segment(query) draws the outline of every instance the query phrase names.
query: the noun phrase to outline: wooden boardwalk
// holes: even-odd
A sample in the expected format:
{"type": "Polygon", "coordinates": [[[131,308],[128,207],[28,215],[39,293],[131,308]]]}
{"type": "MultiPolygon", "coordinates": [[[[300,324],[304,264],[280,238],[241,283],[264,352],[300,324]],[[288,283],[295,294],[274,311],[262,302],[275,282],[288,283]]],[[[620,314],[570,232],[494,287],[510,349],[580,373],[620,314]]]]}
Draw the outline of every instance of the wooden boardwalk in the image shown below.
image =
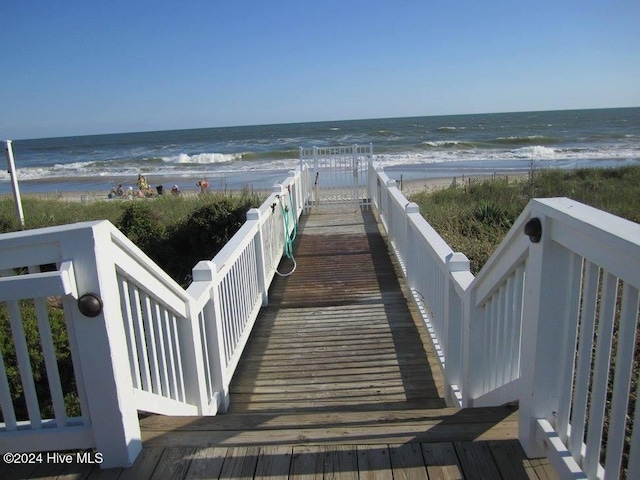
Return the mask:
{"type": "MultiPolygon", "coordinates": [[[[16,477],[17,469],[0,470],[0,478],[34,478],[62,474],[64,478],[150,478],[379,479],[520,479],[557,478],[547,459],[527,460],[517,440],[518,417],[515,407],[464,409],[446,408],[443,398],[443,382],[422,323],[408,303],[399,271],[389,256],[385,240],[371,212],[312,215],[303,218],[295,247],[296,271],[288,277],[276,277],[269,293],[270,305],[261,312],[231,386],[231,406],[228,413],[214,417],[174,417],[150,416],[142,419],[144,450],[132,468],[101,471],[90,466],[72,465],[55,473],[36,470],[16,477]]],[[[292,263],[284,260],[280,271],[290,271],[292,263]]]]}

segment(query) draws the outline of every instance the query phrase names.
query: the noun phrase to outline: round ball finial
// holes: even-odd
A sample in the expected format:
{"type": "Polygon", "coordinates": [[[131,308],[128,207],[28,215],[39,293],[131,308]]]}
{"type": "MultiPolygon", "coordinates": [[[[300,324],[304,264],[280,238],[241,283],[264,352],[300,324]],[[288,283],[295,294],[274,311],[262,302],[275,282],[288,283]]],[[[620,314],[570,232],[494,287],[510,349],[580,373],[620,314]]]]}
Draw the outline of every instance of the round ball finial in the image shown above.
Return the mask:
{"type": "Polygon", "coordinates": [[[542,225],[540,219],[536,217],[534,217],[525,224],[524,230],[524,234],[527,235],[532,243],[539,243],[541,239],[542,235],[542,225]]]}
{"type": "Polygon", "coordinates": [[[82,314],[88,317],[95,317],[99,315],[102,311],[103,306],[102,301],[96,294],[88,293],[81,296],[78,300],[78,308],[82,314]]]}

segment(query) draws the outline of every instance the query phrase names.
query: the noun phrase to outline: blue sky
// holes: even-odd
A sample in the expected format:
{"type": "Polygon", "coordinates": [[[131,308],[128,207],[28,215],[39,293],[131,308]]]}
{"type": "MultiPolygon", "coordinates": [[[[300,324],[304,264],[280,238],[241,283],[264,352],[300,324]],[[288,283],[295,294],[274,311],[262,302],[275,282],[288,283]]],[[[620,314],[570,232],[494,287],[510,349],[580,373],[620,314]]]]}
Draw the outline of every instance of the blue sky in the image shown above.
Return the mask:
{"type": "Polygon", "coordinates": [[[383,1],[273,1],[219,0],[175,2],[171,1],[2,1],[0,36],[0,137],[10,139],[190,128],[350,119],[494,112],[640,106],[640,2],[636,0],[502,1],[403,0],[383,1]]]}

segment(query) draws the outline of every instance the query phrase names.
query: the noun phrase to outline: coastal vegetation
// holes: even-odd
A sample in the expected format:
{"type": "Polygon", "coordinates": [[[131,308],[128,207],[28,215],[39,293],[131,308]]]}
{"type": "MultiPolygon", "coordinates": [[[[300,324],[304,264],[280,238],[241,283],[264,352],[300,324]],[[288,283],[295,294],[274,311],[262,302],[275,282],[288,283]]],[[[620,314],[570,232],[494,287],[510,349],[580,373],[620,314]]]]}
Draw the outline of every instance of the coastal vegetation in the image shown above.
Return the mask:
{"type": "Polygon", "coordinates": [[[410,196],[409,200],[417,203],[423,216],[451,247],[455,251],[463,252],[470,259],[472,272],[476,275],[496,248],[531,198],[567,197],[640,224],[640,166],[626,166],[614,169],[532,170],[527,179],[511,181],[506,177],[484,180],[454,181],[450,187],[432,193],[422,192],[410,196]]]}
{"type": "MultiPolygon", "coordinates": [[[[238,192],[224,193],[212,193],[205,195],[175,196],[168,195],[147,199],[97,201],[85,204],[77,202],[27,197],[23,200],[23,206],[26,230],[94,220],[109,220],[135,243],[179,283],[186,287],[190,282],[190,270],[199,260],[212,258],[240,227],[244,223],[247,210],[260,205],[264,201],[265,195],[249,189],[238,192]]],[[[21,229],[16,218],[12,197],[0,198],[0,234],[21,229]]]]}
{"type": "MultiPolygon", "coordinates": [[[[244,223],[247,210],[260,205],[264,199],[262,195],[246,189],[240,193],[177,197],[160,197],[152,200],[142,199],[130,201],[114,200],[85,204],[56,200],[25,198],[23,204],[26,228],[47,227],[77,222],[105,219],[113,223],[179,283],[185,287],[191,282],[191,269],[199,260],[212,258],[240,227],[244,223]]],[[[67,416],[77,416],[80,412],[64,312],[59,298],[48,298],[46,306],[60,374],[67,416]]],[[[53,408],[47,377],[35,302],[31,300],[22,300],[19,304],[36,391],[44,418],[53,416],[53,408]]],[[[17,419],[26,420],[28,416],[6,302],[0,302],[0,347],[17,419]]],[[[0,232],[19,231],[19,224],[15,218],[14,206],[11,199],[1,199],[0,204],[0,232]]],[[[5,419],[0,411],[0,422],[5,419]]]]}

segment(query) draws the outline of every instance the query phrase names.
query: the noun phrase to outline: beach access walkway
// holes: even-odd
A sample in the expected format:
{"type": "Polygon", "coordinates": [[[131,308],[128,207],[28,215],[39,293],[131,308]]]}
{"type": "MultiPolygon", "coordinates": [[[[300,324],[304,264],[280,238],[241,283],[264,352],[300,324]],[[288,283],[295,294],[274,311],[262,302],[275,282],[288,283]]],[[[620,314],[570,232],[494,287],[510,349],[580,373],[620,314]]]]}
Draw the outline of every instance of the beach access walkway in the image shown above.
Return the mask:
{"type": "MultiPolygon", "coordinates": [[[[276,277],[269,291],[269,305],[261,310],[230,388],[230,407],[227,413],[206,417],[152,415],[141,418],[143,450],[131,468],[104,470],[88,465],[47,465],[19,477],[14,476],[15,470],[0,472],[2,478],[36,478],[59,475],[68,478],[165,478],[364,479],[437,479],[441,478],[516,479],[557,478],[548,459],[527,460],[518,440],[518,410],[513,406],[470,409],[446,408],[443,396],[443,380],[424,325],[408,299],[401,273],[390,255],[385,237],[371,211],[303,215],[295,244],[296,271],[288,277],[276,277]]],[[[286,259],[279,266],[283,273],[291,270],[292,262],[286,259]]]]}

